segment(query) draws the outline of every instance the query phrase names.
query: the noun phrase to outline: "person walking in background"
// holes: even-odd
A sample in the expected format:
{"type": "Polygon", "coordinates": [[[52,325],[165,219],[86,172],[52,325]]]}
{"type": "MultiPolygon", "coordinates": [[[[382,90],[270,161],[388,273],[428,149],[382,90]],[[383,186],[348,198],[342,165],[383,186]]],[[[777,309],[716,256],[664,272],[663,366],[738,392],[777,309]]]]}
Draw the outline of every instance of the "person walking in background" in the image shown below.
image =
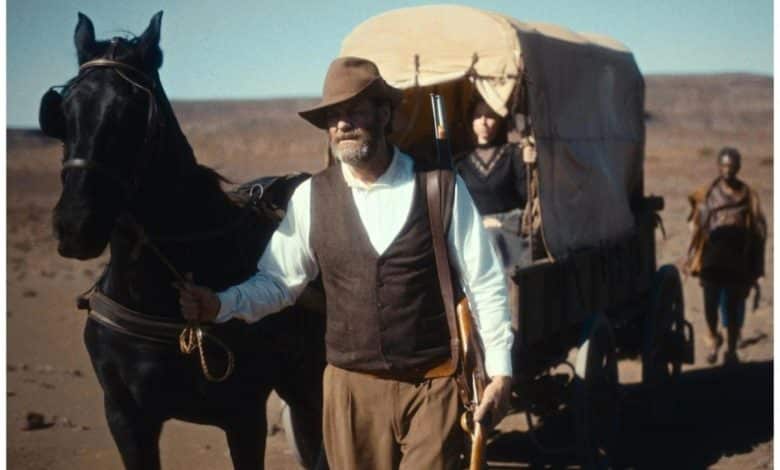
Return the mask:
{"type": "MultiPolygon", "coordinates": [[[[328,134],[330,151],[338,162],[300,185],[292,196],[286,214],[259,263],[257,275],[218,294],[192,284],[180,286],[181,309],[186,318],[223,322],[235,317],[253,323],[293,303],[310,281],[321,275],[327,301],[326,347],[328,364],[324,374],[324,402],[323,419],[325,448],[330,467],[339,470],[372,469],[458,469],[463,439],[458,426],[459,399],[454,370],[448,369],[452,346],[436,268],[423,173],[413,159],[388,143],[385,136],[402,93],[384,82],[375,64],[362,58],[343,57],[333,61],[326,76],[321,104],[299,115],[328,134]]],[[[453,277],[468,295],[485,348],[486,370],[491,379],[474,419],[490,414],[494,423],[499,421],[508,408],[511,391],[511,349],[513,341],[503,271],[463,181],[456,178],[451,220],[446,235],[453,277]]]]}
{"type": "Polygon", "coordinates": [[[527,201],[526,173],[519,145],[507,142],[506,120],[492,110],[478,94],[469,107],[469,114],[471,121],[471,140],[474,145],[473,149],[456,157],[456,170],[465,182],[483,219],[484,226],[490,233],[505,269],[518,264],[527,264],[530,260],[530,251],[520,234],[522,211],[527,201]]]}
{"type": "Polygon", "coordinates": [[[708,347],[707,362],[711,364],[717,362],[719,350],[723,343],[723,337],[718,328],[718,311],[727,334],[724,362],[728,364],[738,362],[737,347],[744,321],[746,299],[752,286],[758,288],[756,280],[764,275],[764,249],[767,231],[765,218],[761,210],[757,193],[744,182],[737,178],[741,163],[741,156],[737,148],[725,147],[718,153],[717,160],[719,175],[713,182],[700,188],[688,196],[692,211],[688,218],[692,228],[692,236],[684,269],[686,273],[699,277],[703,291],[705,316],[708,330],[704,338],[708,347]]]}

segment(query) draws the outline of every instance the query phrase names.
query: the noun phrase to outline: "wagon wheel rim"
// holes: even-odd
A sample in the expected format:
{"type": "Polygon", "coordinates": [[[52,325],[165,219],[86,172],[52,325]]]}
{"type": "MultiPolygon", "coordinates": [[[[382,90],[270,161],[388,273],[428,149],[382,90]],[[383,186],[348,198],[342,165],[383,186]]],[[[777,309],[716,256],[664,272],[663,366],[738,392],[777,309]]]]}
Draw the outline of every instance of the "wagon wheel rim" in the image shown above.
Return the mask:
{"type": "Polygon", "coordinates": [[[682,361],[678,349],[681,338],[684,337],[684,302],[681,283],[678,271],[672,265],[666,265],[659,269],[651,300],[651,306],[645,321],[645,331],[643,341],[642,368],[643,382],[653,385],[664,384],[680,375],[682,361]]]}
{"type": "Polygon", "coordinates": [[[592,326],[588,339],[579,349],[576,368],[579,380],[575,398],[575,417],[577,426],[577,446],[581,455],[587,462],[601,460],[613,453],[616,445],[619,410],[619,381],[614,333],[607,319],[599,315],[592,326]]]}

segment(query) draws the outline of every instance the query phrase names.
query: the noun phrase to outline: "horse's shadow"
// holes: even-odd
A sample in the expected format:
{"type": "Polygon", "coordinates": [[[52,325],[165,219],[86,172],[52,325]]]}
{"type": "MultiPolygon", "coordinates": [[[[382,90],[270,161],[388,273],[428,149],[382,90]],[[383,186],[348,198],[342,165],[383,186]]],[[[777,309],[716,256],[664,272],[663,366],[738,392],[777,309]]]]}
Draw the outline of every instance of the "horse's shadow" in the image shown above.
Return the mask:
{"type": "MultiPolygon", "coordinates": [[[[743,363],[730,367],[717,367],[686,372],[680,376],[677,382],[655,391],[641,384],[621,386],[621,411],[617,447],[611,458],[611,468],[647,469],[672,468],[699,469],[709,467],[725,456],[748,453],[757,445],[772,440],[773,434],[773,361],[743,363]]],[[[493,441],[488,451],[488,459],[501,469],[501,462],[526,463],[533,468],[569,468],[578,461],[573,454],[541,455],[527,433],[511,432],[503,434],[493,441]]],[[[538,431],[544,437],[571,436],[565,420],[553,420],[538,431]]]]}

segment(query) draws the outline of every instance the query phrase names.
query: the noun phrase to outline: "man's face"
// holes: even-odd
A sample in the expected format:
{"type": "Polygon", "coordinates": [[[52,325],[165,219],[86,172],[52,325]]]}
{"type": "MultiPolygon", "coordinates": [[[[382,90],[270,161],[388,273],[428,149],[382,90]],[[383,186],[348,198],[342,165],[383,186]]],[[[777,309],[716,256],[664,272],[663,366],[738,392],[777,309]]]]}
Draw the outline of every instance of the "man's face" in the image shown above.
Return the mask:
{"type": "Polygon", "coordinates": [[[724,180],[729,181],[733,181],[736,177],[739,170],[739,163],[733,158],[727,155],[725,155],[719,159],[719,171],[720,175],[724,180]]]}
{"type": "Polygon", "coordinates": [[[334,157],[347,164],[357,166],[369,160],[376,153],[377,147],[383,136],[384,126],[387,120],[385,116],[389,114],[385,105],[379,106],[369,99],[361,99],[347,102],[328,108],[326,116],[328,128],[330,150],[334,157]]]}

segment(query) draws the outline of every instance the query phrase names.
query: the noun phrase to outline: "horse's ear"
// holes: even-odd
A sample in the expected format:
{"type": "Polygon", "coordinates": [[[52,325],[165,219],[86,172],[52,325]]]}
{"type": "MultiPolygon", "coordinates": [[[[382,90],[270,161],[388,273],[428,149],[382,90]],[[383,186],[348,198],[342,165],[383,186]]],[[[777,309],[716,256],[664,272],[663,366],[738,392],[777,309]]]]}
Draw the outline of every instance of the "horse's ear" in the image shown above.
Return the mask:
{"type": "Polygon", "coordinates": [[[158,69],[162,64],[162,52],[159,46],[161,25],[163,11],[159,11],[152,18],[149,25],[139,38],[139,42],[140,50],[144,64],[148,68],[154,70],[158,69]]]}
{"type": "Polygon", "coordinates": [[[43,96],[40,103],[39,114],[39,124],[43,133],[50,137],[64,140],[66,136],[66,129],[65,118],[61,108],[62,100],[62,95],[53,89],[49,89],[43,96]]]}
{"type": "Polygon", "coordinates": [[[92,22],[87,16],[80,12],[78,14],[78,23],[75,30],[74,36],[74,40],[78,58],[79,64],[83,63],[90,59],[94,54],[95,44],[96,46],[94,27],[92,22]]]}

